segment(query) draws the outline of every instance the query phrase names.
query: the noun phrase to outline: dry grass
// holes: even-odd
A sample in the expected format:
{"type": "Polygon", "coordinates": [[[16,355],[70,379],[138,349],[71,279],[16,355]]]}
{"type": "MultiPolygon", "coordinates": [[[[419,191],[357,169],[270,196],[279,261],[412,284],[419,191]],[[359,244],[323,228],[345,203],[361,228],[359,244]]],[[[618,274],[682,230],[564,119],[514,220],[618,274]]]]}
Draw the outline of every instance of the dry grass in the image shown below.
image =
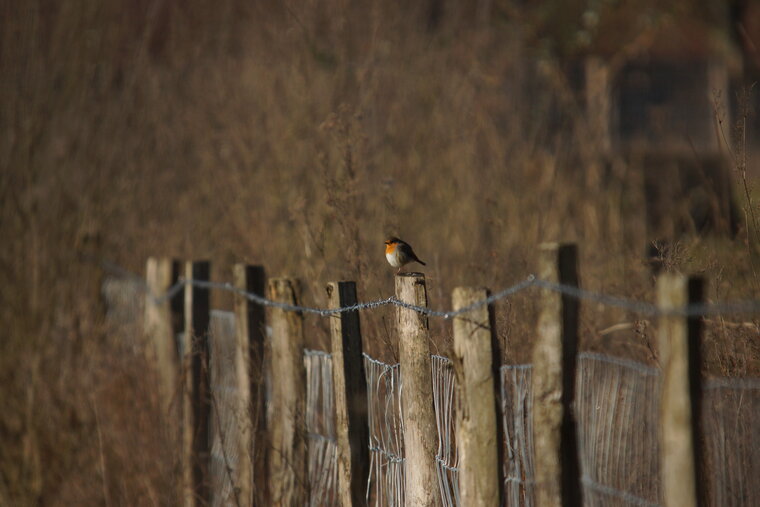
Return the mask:
{"type": "MultiPolygon", "coordinates": [[[[324,306],[324,283],[337,279],[357,279],[361,300],[385,297],[393,291],[393,275],[382,256],[383,237],[391,232],[409,241],[427,264],[430,304],[449,308],[451,289],[457,285],[508,286],[532,272],[538,242],[575,241],[581,245],[581,277],[586,288],[651,300],[652,285],[645,253],[648,243],[641,167],[622,159],[603,162],[573,94],[551,57],[534,67],[535,50],[501,6],[487,20],[473,8],[449,3],[439,18],[426,11],[383,2],[346,5],[317,3],[287,7],[275,2],[158,3],[146,2],[77,2],[56,8],[39,1],[3,3],[0,9],[0,227],[5,240],[0,251],[0,318],[5,335],[0,342],[0,441],[0,504],[174,504],[176,461],[164,435],[162,417],[142,359],[106,329],[100,298],[101,270],[90,259],[107,259],[140,273],[149,254],[213,260],[216,279],[228,280],[233,261],[265,264],[269,275],[294,275],[305,281],[304,302],[324,306]],[[600,182],[586,176],[593,167],[607,167],[600,182]]],[[[734,239],[682,236],[665,255],[666,268],[699,273],[710,278],[710,300],[759,297],[755,219],[734,239]]],[[[622,311],[587,306],[583,319],[584,346],[653,361],[652,325],[622,311]],[[601,332],[620,321],[633,323],[627,332],[601,332]]],[[[756,316],[710,321],[706,370],[729,375],[760,374],[756,316]]],[[[529,361],[534,305],[525,295],[498,304],[497,323],[507,362],[529,361]]],[[[395,356],[391,309],[364,314],[367,351],[386,360],[395,356]]],[[[757,212],[749,175],[737,175],[739,205],[749,215],[757,212]]],[[[308,325],[311,346],[325,346],[325,323],[315,320],[308,325]]],[[[446,351],[449,331],[444,323],[433,322],[437,352],[446,351]]],[[[215,307],[230,303],[216,293],[215,307]]]]}

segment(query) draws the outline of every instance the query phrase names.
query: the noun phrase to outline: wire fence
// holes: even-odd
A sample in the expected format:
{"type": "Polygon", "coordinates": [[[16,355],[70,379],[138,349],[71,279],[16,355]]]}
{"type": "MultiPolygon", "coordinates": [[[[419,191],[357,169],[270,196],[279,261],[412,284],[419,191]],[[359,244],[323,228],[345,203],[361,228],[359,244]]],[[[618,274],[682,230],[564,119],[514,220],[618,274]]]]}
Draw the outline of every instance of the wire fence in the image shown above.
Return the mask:
{"type": "Polygon", "coordinates": [[[661,496],[659,478],[659,449],[658,432],[660,379],[659,370],[640,363],[592,353],[579,353],[578,358],[575,405],[584,501],[588,506],[650,506],[660,504],[661,496]]]}
{"type": "MultiPolygon", "coordinates": [[[[368,392],[368,404],[370,431],[371,470],[367,490],[367,504],[372,505],[398,506],[403,505],[404,493],[403,421],[401,407],[402,381],[399,364],[389,365],[364,354],[368,392]]],[[[438,444],[435,458],[438,484],[443,506],[461,505],[458,486],[458,457],[455,439],[455,421],[454,412],[459,395],[451,361],[443,356],[431,355],[431,363],[433,400],[437,430],[438,444]]]]}
{"type": "Polygon", "coordinates": [[[708,500],[710,505],[733,507],[760,505],[760,486],[757,481],[760,476],[760,425],[757,420],[760,413],[760,379],[709,379],[704,384],[701,418],[702,429],[705,436],[705,456],[702,464],[704,476],[707,482],[708,500]]]}
{"type": "Polygon", "coordinates": [[[436,456],[436,467],[439,489],[443,505],[447,507],[461,505],[461,501],[459,493],[459,458],[456,445],[455,409],[459,401],[459,391],[456,379],[450,359],[437,355],[431,355],[431,363],[434,407],[438,441],[436,456]]]}
{"type": "Polygon", "coordinates": [[[501,421],[504,437],[503,488],[506,505],[523,505],[529,507],[533,505],[535,477],[534,472],[534,460],[532,408],[532,365],[525,364],[521,365],[505,365],[500,368],[501,421]]]}
{"type": "Polygon", "coordinates": [[[367,504],[378,506],[404,506],[404,466],[403,423],[401,401],[401,377],[399,364],[390,365],[372,358],[364,353],[364,364],[367,383],[370,463],[370,469],[366,493],[367,504]]]}
{"type": "MultiPolygon", "coordinates": [[[[659,409],[661,370],[635,361],[582,351],[578,356],[575,404],[584,505],[655,506],[663,504],[659,465],[659,409]]],[[[701,418],[704,437],[705,458],[702,465],[709,495],[707,505],[760,505],[760,427],[755,420],[760,411],[760,379],[710,379],[704,383],[701,418]]],[[[364,366],[367,380],[370,466],[366,492],[368,505],[403,505],[405,485],[402,403],[403,383],[399,364],[389,365],[364,354],[364,366]]],[[[234,382],[228,373],[235,343],[235,322],[233,313],[212,311],[210,326],[210,365],[213,402],[210,426],[212,505],[234,504],[235,486],[230,470],[236,467],[240,446],[235,436],[244,430],[234,382]]],[[[499,390],[503,436],[503,496],[506,506],[533,506],[535,485],[533,434],[532,364],[501,366],[499,390]]],[[[331,355],[326,352],[307,350],[303,353],[307,379],[308,473],[311,505],[334,505],[337,501],[337,464],[331,355]]],[[[475,307],[489,304],[533,286],[651,314],[665,314],[649,304],[544,282],[532,277],[458,311],[434,311],[389,298],[330,310],[282,304],[223,284],[183,280],[158,299],[174,296],[186,285],[234,291],[259,304],[321,315],[327,315],[393,304],[435,317],[451,318],[475,307]]],[[[438,448],[435,456],[439,490],[444,505],[461,505],[455,419],[458,391],[450,359],[433,355],[431,359],[438,448]]],[[[141,315],[143,287],[121,280],[107,279],[103,286],[110,322],[132,325],[135,315],[141,315]]],[[[692,306],[672,313],[683,315],[703,315],[726,312],[752,312],[760,309],[758,300],[692,306]]]]}
{"type": "MultiPolygon", "coordinates": [[[[659,464],[659,409],[661,374],[659,369],[637,362],[595,353],[583,352],[578,355],[576,411],[584,506],[646,507],[663,505],[659,464]]],[[[760,379],[715,379],[707,381],[702,415],[707,455],[705,472],[710,481],[710,505],[758,506],[760,490],[753,481],[760,473],[760,431],[755,419],[760,410],[760,379]]],[[[365,356],[369,394],[369,408],[372,431],[373,469],[368,487],[375,505],[400,505],[403,500],[403,458],[398,453],[403,447],[399,394],[404,388],[398,365],[390,365],[365,356]]],[[[504,434],[504,501],[507,506],[533,506],[535,501],[533,430],[532,364],[501,366],[501,422],[504,434]]],[[[460,505],[454,410],[457,387],[449,359],[434,354],[431,358],[435,412],[439,444],[436,460],[442,505],[460,505]]]]}
{"type": "MultiPolygon", "coordinates": [[[[210,462],[211,504],[215,506],[239,504],[234,494],[236,486],[230,472],[239,466],[240,437],[247,428],[248,415],[241,412],[240,393],[236,382],[234,365],[236,351],[235,316],[232,312],[212,310],[210,317],[210,386],[212,393],[212,412],[210,416],[210,462]]],[[[306,397],[306,419],[308,450],[308,471],[310,495],[310,505],[335,505],[337,501],[337,451],[335,431],[335,413],[333,395],[332,359],[329,353],[308,349],[303,351],[307,382],[306,397]]]]}

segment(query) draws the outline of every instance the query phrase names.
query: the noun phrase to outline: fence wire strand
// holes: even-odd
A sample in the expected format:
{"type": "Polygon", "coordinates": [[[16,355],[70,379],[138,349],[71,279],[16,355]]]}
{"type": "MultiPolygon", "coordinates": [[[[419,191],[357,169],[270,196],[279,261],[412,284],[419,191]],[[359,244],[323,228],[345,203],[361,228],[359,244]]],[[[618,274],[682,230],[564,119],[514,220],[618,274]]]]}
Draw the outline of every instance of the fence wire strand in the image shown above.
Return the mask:
{"type": "Polygon", "coordinates": [[[274,301],[257,294],[238,289],[229,283],[181,279],[163,295],[155,298],[157,304],[173,298],[186,284],[208,289],[218,289],[240,294],[255,303],[290,311],[315,314],[323,317],[346,312],[377,308],[386,305],[398,306],[427,316],[450,319],[516,294],[529,288],[536,287],[557,292],[581,300],[585,300],[623,309],[645,316],[681,316],[692,317],[714,315],[760,313],[760,300],[751,300],[711,303],[696,303],[687,305],[682,308],[664,310],[651,303],[591,291],[573,286],[541,280],[530,274],[526,279],[488,297],[456,310],[442,311],[412,304],[402,301],[393,296],[387,298],[360,303],[334,309],[317,308],[274,301]]]}
{"type": "MultiPolygon", "coordinates": [[[[335,309],[318,308],[273,301],[261,295],[239,289],[229,282],[214,282],[181,278],[163,294],[150,294],[155,304],[163,303],[173,298],[188,284],[201,288],[221,290],[238,294],[259,305],[273,307],[288,311],[308,313],[325,317],[346,312],[372,309],[388,305],[399,306],[432,317],[450,319],[531,288],[537,288],[554,291],[579,300],[591,301],[611,307],[615,307],[646,316],[685,316],[689,317],[736,314],[760,314],[760,300],[742,300],[726,302],[702,303],[689,304],[681,308],[664,310],[652,303],[588,290],[573,286],[539,279],[533,274],[529,274],[525,279],[485,298],[457,310],[440,311],[412,304],[399,300],[394,295],[387,298],[358,303],[335,309]]],[[[147,290],[149,289],[143,278],[121,267],[109,262],[101,262],[102,268],[119,276],[133,278],[140,281],[147,290]]]]}

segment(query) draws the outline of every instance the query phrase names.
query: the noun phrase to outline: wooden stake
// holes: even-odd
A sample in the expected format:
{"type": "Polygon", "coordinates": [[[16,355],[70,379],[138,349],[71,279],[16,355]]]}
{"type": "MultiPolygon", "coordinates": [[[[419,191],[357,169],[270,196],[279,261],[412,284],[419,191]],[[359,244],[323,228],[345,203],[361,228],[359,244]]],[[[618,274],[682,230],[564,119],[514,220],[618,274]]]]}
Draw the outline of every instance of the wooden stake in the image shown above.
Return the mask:
{"type": "Polygon", "coordinates": [[[166,258],[151,258],[147,260],[146,273],[146,282],[149,290],[145,300],[145,330],[147,342],[145,350],[148,362],[152,365],[158,376],[158,390],[166,418],[168,438],[171,442],[172,449],[178,449],[178,458],[183,467],[182,472],[183,480],[176,483],[176,494],[184,499],[189,488],[192,473],[185,473],[185,464],[181,402],[178,403],[175,397],[180,386],[180,372],[181,358],[176,337],[184,328],[184,308],[183,291],[179,290],[168,298],[168,292],[178,281],[181,267],[179,262],[166,258]]]}
{"type": "MultiPolygon", "coordinates": [[[[533,380],[534,433],[537,506],[581,506],[581,499],[575,421],[572,409],[574,390],[579,305],[577,299],[543,288],[541,295],[541,309],[538,322],[537,339],[533,354],[534,373],[533,380]]],[[[538,278],[544,281],[574,286],[578,286],[577,261],[577,250],[575,245],[552,244],[540,245],[539,269],[538,278]]]]}
{"type": "MultiPolygon", "coordinates": [[[[497,437],[496,400],[493,373],[492,331],[488,306],[482,306],[453,319],[455,364],[461,364],[459,383],[461,403],[457,411],[457,430],[456,439],[460,462],[460,492],[462,505],[473,506],[491,506],[500,504],[500,494],[498,450],[501,443],[497,437]]],[[[454,311],[487,297],[487,290],[463,287],[454,289],[452,297],[454,311]]]]}
{"type": "MultiPolygon", "coordinates": [[[[698,489],[696,461],[698,450],[696,443],[698,416],[698,403],[700,395],[699,377],[699,320],[677,315],[665,315],[660,317],[658,328],[658,346],[662,371],[662,391],[660,404],[661,448],[661,465],[665,505],[669,507],[682,506],[686,507],[698,505],[698,489]]],[[[665,312],[683,309],[690,300],[689,291],[694,302],[701,301],[702,283],[695,280],[688,283],[684,276],[675,274],[663,274],[657,278],[657,302],[659,309],[665,312]]]]}
{"type": "MultiPolygon", "coordinates": [[[[236,346],[234,365],[237,391],[239,395],[236,413],[241,414],[238,442],[238,464],[233,481],[238,490],[236,497],[241,506],[253,505],[255,488],[257,503],[266,503],[266,452],[263,452],[265,439],[265,417],[263,364],[265,312],[263,306],[253,303],[242,294],[236,293],[234,299],[236,346]]],[[[235,264],[233,268],[233,277],[235,288],[246,292],[265,295],[265,275],[263,267],[240,264],[235,264]]]]}
{"type": "MultiPolygon", "coordinates": [[[[269,479],[272,505],[304,505],[308,498],[306,407],[306,375],[303,356],[304,341],[303,332],[303,318],[300,312],[286,311],[280,308],[270,307],[267,320],[271,323],[270,351],[271,395],[268,410],[269,441],[270,445],[268,460],[270,468],[269,479]]],[[[283,278],[269,279],[268,290],[270,299],[287,304],[297,304],[300,290],[297,281],[283,278]]]]}
{"type": "MultiPolygon", "coordinates": [[[[338,450],[338,475],[340,504],[346,507],[364,504],[369,470],[369,452],[368,447],[369,435],[366,379],[365,375],[359,315],[356,311],[335,314],[330,317],[332,362],[338,450]]],[[[357,300],[355,282],[330,282],[327,286],[329,308],[333,309],[355,304],[357,300]]]]}
{"type": "Polygon", "coordinates": [[[159,390],[164,407],[168,414],[177,386],[179,363],[175,335],[181,323],[181,292],[171,299],[155,300],[162,297],[178,279],[179,273],[179,264],[171,259],[150,257],[147,262],[146,273],[146,281],[148,288],[148,293],[145,304],[145,331],[148,342],[146,348],[146,354],[148,361],[154,365],[159,377],[159,390]]]}
{"type": "MultiPolygon", "coordinates": [[[[403,386],[402,391],[402,406],[404,427],[405,477],[405,501],[407,505],[420,507],[438,505],[440,501],[435,460],[437,444],[437,431],[434,411],[428,322],[426,317],[414,311],[397,306],[396,310],[399,347],[400,366],[403,386]]],[[[419,306],[427,306],[426,288],[424,275],[419,273],[404,273],[396,276],[396,296],[399,300],[419,306]]]]}
{"type": "MultiPolygon", "coordinates": [[[[184,323],[181,341],[183,357],[183,395],[182,399],[183,449],[184,505],[189,506],[209,503],[210,493],[208,477],[208,462],[210,457],[209,440],[209,421],[210,407],[208,357],[208,344],[210,317],[210,295],[208,289],[188,284],[184,286],[184,323]]],[[[185,262],[184,276],[186,280],[210,281],[210,262],[185,262]]]]}

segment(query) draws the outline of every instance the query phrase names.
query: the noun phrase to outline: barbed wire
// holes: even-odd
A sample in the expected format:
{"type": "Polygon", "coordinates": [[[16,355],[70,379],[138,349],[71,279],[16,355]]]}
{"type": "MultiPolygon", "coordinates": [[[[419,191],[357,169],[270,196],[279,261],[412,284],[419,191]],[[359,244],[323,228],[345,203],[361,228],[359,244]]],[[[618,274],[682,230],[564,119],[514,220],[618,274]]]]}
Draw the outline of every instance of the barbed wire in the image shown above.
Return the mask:
{"type": "Polygon", "coordinates": [[[285,311],[292,311],[313,314],[325,317],[342,313],[376,308],[388,305],[398,306],[431,317],[438,317],[448,320],[483,306],[489,305],[530,288],[536,287],[560,293],[579,300],[591,301],[611,307],[616,307],[647,316],[677,316],[694,317],[712,315],[755,313],[760,312],[760,300],[750,300],[730,302],[688,304],[681,308],[665,310],[650,303],[591,291],[568,285],[545,281],[537,278],[531,274],[526,279],[476,302],[456,310],[443,311],[413,304],[400,300],[394,296],[382,299],[358,303],[334,309],[317,308],[271,300],[260,295],[242,290],[228,283],[181,279],[162,296],[155,299],[157,303],[161,303],[173,297],[188,284],[201,288],[223,290],[238,294],[257,304],[281,309],[285,311]]]}
{"type": "MultiPolygon", "coordinates": [[[[154,303],[161,304],[173,298],[188,284],[199,288],[221,290],[240,295],[254,303],[287,311],[306,313],[326,317],[346,312],[373,309],[388,305],[398,306],[431,317],[436,317],[448,320],[483,306],[489,305],[530,288],[544,289],[559,293],[575,299],[598,303],[610,307],[619,308],[648,317],[669,316],[696,317],[714,315],[739,314],[760,314],[760,300],[741,300],[729,302],[703,303],[693,303],[680,308],[663,309],[652,303],[588,290],[573,286],[540,279],[530,273],[525,279],[483,299],[456,310],[441,311],[409,303],[392,296],[387,298],[358,303],[333,309],[312,307],[271,300],[261,295],[238,288],[228,282],[215,282],[181,278],[164,293],[160,295],[151,295],[154,303]]],[[[103,262],[103,268],[120,276],[138,280],[150,292],[145,280],[117,265],[103,262]]]]}

